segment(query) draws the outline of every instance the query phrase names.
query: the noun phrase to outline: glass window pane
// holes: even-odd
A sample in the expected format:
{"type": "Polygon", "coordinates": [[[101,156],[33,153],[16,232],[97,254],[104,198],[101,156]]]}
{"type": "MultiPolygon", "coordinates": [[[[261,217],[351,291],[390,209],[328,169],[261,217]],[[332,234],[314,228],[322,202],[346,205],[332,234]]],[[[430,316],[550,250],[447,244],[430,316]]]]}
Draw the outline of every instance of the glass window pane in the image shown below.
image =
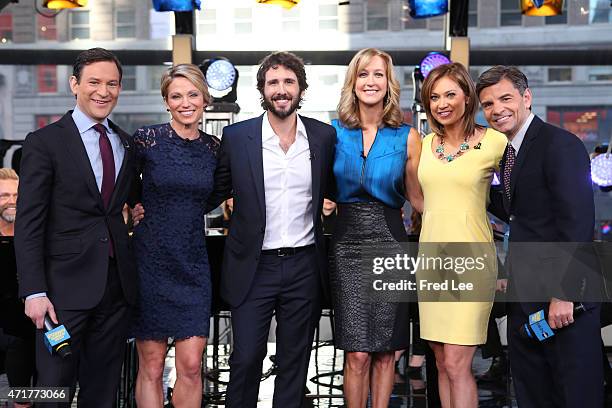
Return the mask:
{"type": "Polygon", "coordinates": [[[287,32],[299,32],[300,28],[300,24],[299,21],[284,21],[282,24],[282,31],[287,32]]]}
{"type": "Polygon", "coordinates": [[[235,31],[236,33],[247,34],[252,32],[252,23],[248,22],[244,23],[235,23],[235,31]]]}
{"type": "Polygon", "coordinates": [[[89,30],[89,28],[85,27],[86,28],[77,27],[73,27],[71,31],[71,38],[74,39],[89,39],[90,35],[89,30]]]}
{"type": "Polygon", "coordinates": [[[134,77],[125,77],[125,75],[122,79],[122,90],[125,91],[132,91],[136,90],[136,78],[134,77]]]}
{"type": "Polygon", "coordinates": [[[367,19],[367,29],[371,31],[374,30],[387,30],[388,26],[388,18],[386,17],[372,17],[367,19]]]}
{"type": "Polygon", "coordinates": [[[612,23],[612,4],[608,4],[608,0],[590,0],[589,5],[589,23],[612,23]]]}
{"type": "Polygon", "coordinates": [[[159,91],[160,87],[161,78],[163,74],[168,68],[164,66],[147,66],[148,76],[148,89],[156,91],[159,91]]]}
{"type": "Polygon", "coordinates": [[[471,27],[477,27],[478,23],[477,14],[473,13],[470,13],[468,16],[468,26],[471,27]]]}
{"type": "Polygon", "coordinates": [[[338,9],[337,5],[333,4],[335,5],[320,5],[319,8],[319,16],[324,17],[336,17],[338,14],[338,9]]]}
{"type": "Polygon", "coordinates": [[[320,20],[319,23],[319,29],[326,30],[337,30],[338,26],[338,22],[334,19],[335,20],[320,20]]]}
{"type": "Polygon", "coordinates": [[[518,10],[519,8],[519,2],[516,0],[501,0],[501,9],[504,10],[518,10]]]}
{"type": "Polygon", "coordinates": [[[588,69],[588,81],[612,81],[612,67],[592,67],[588,69]]]}
{"type": "Polygon", "coordinates": [[[386,0],[368,0],[367,3],[367,12],[368,16],[374,16],[385,15],[387,14],[388,6],[388,1],[386,0]]]}
{"type": "Polygon", "coordinates": [[[117,13],[117,23],[124,24],[134,24],[135,22],[135,11],[133,10],[118,10],[117,13]]]}
{"type": "Polygon", "coordinates": [[[120,38],[134,38],[135,36],[135,27],[133,26],[118,26],[117,29],[117,37],[120,38]]]}
{"type": "Polygon", "coordinates": [[[135,77],[136,73],[136,66],[130,65],[123,65],[122,68],[123,74],[123,78],[127,77],[128,76],[135,77]]]}
{"type": "Polygon", "coordinates": [[[548,78],[549,82],[568,82],[572,80],[572,68],[548,68],[548,78]]]}
{"type": "Polygon", "coordinates": [[[545,17],[545,24],[549,25],[560,24],[567,24],[567,17],[566,13],[561,15],[545,17]]]}
{"type": "Polygon", "coordinates": [[[250,19],[252,16],[252,9],[250,8],[238,8],[234,10],[234,16],[235,18],[244,19],[250,19]]]}
{"type": "Polygon", "coordinates": [[[71,24],[75,25],[79,24],[89,24],[89,12],[87,11],[72,11],[70,17],[71,15],[71,24]]]}
{"type": "Polygon", "coordinates": [[[203,10],[199,12],[198,17],[199,15],[199,20],[206,21],[216,20],[216,10],[214,9],[211,9],[207,10],[203,10]]]}
{"type": "Polygon", "coordinates": [[[501,25],[504,26],[520,26],[522,23],[522,17],[521,13],[507,12],[509,13],[502,13],[501,18],[501,25]]]}
{"type": "Polygon", "coordinates": [[[216,33],[216,24],[199,24],[197,33],[200,34],[212,34],[216,33]]]}

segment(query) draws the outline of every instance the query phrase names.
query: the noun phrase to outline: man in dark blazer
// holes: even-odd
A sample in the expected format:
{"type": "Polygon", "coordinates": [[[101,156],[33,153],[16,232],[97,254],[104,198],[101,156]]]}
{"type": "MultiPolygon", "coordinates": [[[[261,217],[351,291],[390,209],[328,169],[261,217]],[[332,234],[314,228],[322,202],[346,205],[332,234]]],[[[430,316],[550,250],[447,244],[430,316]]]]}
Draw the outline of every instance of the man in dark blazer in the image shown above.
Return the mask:
{"type": "Polygon", "coordinates": [[[595,276],[581,273],[574,263],[577,254],[566,263],[559,262],[564,247],[592,241],[594,232],[594,206],[589,157],[581,140],[573,134],[544,122],[531,112],[532,96],[525,75],[515,67],[496,66],[482,73],[478,81],[477,91],[486,119],[491,126],[508,137],[509,143],[500,167],[502,186],[500,206],[504,208],[510,229],[510,247],[507,262],[509,273],[509,297],[513,298],[508,304],[508,338],[510,363],[519,408],[561,407],[565,408],[586,407],[598,408],[603,406],[603,386],[600,323],[600,305],[596,303],[583,303],[587,310],[579,316],[574,316],[574,301],[584,300],[583,289],[596,290],[599,284],[595,276]],[[555,330],[555,335],[541,342],[520,335],[520,327],[529,321],[529,316],[539,310],[544,310],[549,326],[555,330]]]}
{"type": "Polygon", "coordinates": [[[331,179],[336,131],[330,126],[316,120],[296,115],[307,85],[303,61],[291,53],[272,53],[263,60],[257,75],[257,86],[260,92],[264,115],[226,127],[223,132],[219,162],[215,175],[215,190],[208,203],[211,209],[231,195],[235,201],[224,254],[220,294],[231,307],[234,346],[230,361],[230,380],[227,391],[226,406],[233,408],[256,408],[263,362],[272,314],[276,315],[276,362],[278,369],[276,378],[273,405],[280,408],[301,407],[304,400],[306,377],[314,331],[320,315],[321,288],[326,287],[327,277],[321,215],[324,194],[331,179]]]}
{"type": "Polygon", "coordinates": [[[128,321],[129,305],[136,296],[135,272],[128,240],[128,232],[122,213],[131,183],[129,136],[107,119],[116,104],[121,87],[121,65],[113,54],[103,49],[95,48],[83,52],[77,57],[69,85],[76,98],[76,107],[57,121],[28,135],[23,146],[15,238],[20,297],[25,298],[25,311],[38,328],[36,336],[36,358],[39,386],[54,386],[71,387],[73,397],[76,381],[80,388],[77,405],[84,407],[113,407],[119,382],[128,321]],[[72,355],[65,358],[50,354],[43,343],[43,320],[45,315],[65,326],[72,337],[72,355]]]}

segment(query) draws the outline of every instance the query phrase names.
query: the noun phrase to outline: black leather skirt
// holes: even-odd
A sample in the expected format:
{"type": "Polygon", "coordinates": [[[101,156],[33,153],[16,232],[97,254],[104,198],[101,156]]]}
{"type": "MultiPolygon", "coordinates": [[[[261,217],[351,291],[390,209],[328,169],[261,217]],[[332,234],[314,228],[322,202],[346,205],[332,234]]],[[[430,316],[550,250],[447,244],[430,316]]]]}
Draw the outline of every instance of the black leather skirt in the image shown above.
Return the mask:
{"type": "Polygon", "coordinates": [[[377,352],[399,350],[408,348],[410,344],[409,315],[409,302],[402,303],[375,301],[364,295],[370,282],[365,273],[360,273],[362,248],[367,244],[392,243],[408,240],[403,224],[400,210],[391,208],[378,201],[370,202],[348,203],[338,205],[338,214],[330,254],[330,277],[335,320],[335,345],[340,349],[348,351],[377,352]]]}

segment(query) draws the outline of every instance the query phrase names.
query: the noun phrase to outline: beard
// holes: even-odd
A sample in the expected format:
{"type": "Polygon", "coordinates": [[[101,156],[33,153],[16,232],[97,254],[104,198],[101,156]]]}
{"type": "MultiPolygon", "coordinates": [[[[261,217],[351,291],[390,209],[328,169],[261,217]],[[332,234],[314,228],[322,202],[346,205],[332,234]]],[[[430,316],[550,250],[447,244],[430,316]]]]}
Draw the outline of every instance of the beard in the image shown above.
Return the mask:
{"type": "Polygon", "coordinates": [[[286,110],[279,110],[274,107],[274,101],[285,99],[289,99],[289,97],[286,93],[281,95],[277,95],[269,99],[264,97],[262,103],[262,107],[267,111],[273,114],[279,118],[284,119],[288,117],[300,108],[301,98],[294,98],[289,106],[286,110]]]}
{"type": "Polygon", "coordinates": [[[6,222],[9,223],[13,223],[15,222],[16,214],[15,212],[9,213],[8,209],[12,209],[15,210],[15,208],[13,207],[6,207],[0,209],[0,218],[6,222]]]}

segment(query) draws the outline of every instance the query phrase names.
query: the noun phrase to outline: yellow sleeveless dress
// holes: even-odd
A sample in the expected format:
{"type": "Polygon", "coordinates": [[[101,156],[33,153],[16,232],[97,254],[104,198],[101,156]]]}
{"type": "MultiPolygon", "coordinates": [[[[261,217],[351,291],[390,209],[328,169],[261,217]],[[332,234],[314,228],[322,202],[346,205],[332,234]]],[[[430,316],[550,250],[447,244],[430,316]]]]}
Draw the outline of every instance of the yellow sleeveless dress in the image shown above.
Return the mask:
{"type": "MultiPolygon", "coordinates": [[[[434,135],[430,134],[423,139],[422,149],[418,171],[418,178],[424,194],[424,208],[420,238],[421,248],[428,247],[429,255],[436,246],[426,243],[479,243],[492,248],[493,237],[491,225],[486,211],[493,172],[497,171],[507,143],[506,136],[492,129],[487,129],[478,147],[470,149],[462,155],[449,162],[438,159],[432,149],[434,135]]],[[[428,340],[450,344],[467,345],[483,344],[486,340],[487,324],[491,310],[493,297],[493,285],[490,301],[445,301],[422,301],[425,297],[423,292],[419,290],[419,303],[421,338],[428,340]]],[[[495,255],[493,248],[492,256],[488,257],[488,273],[495,275],[487,282],[493,282],[497,272],[495,255]]],[[[427,272],[419,269],[417,273],[417,282],[428,278],[427,272]]]]}

